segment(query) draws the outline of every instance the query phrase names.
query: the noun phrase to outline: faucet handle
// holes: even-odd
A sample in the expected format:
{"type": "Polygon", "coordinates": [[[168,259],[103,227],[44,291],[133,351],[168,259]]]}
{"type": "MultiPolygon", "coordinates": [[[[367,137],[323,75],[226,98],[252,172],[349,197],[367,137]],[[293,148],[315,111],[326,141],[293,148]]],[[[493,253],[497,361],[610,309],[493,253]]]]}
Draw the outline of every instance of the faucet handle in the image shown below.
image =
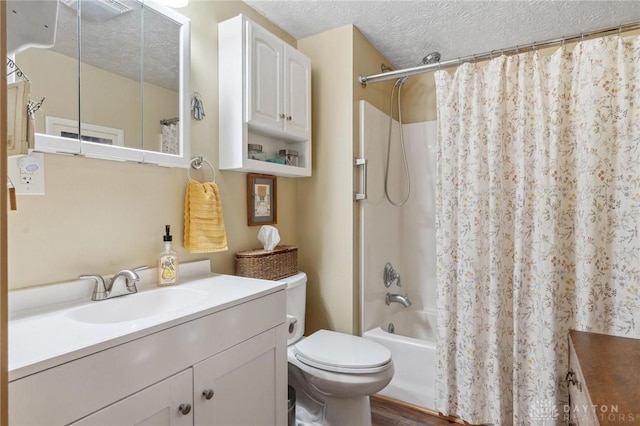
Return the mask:
{"type": "Polygon", "coordinates": [[[108,295],[106,288],[104,279],[101,275],[93,274],[84,274],[79,276],[80,279],[91,279],[95,280],[95,285],[94,290],[92,296],[92,300],[96,301],[106,299],[108,295]]]}
{"type": "Polygon", "coordinates": [[[385,287],[388,288],[395,282],[398,287],[401,287],[401,280],[400,275],[393,267],[389,262],[387,262],[384,269],[383,278],[385,287]]]}
{"type": "Polygon", "coordinates": [[[142,266],[135,267],[130,270],[132,272],[133,278],[132,280],[127,279],[126,284],[127,288],[130,293],[136,293],[137,291],[136,283],[140,281],[140,277],[137,272],[147,269],[148,269],[148,265],[140,265],[142,266]]]}

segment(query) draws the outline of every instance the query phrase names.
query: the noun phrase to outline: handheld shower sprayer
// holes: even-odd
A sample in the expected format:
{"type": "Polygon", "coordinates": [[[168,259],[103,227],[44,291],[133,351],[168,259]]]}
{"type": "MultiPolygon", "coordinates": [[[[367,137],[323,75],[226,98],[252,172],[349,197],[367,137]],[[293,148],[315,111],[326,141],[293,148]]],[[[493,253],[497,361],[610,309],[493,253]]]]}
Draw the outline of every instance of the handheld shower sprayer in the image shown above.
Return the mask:
{"type": "MultiPolygon", "coordinates": [[[[384,192],[387,199],[393,206],[399,207],[404,205],[409,199],[411,192],[411,184],[403,131],[401,100],[401,93],[402,87],[410,77],[406,76],[396,80],[391,92],[390,99],[387,152],[386,160],[384,192]],[[400,137],[401,149],[404,168],[404,178],[406,191],[401,201],[394,201],[389,194],[389,175],[391,148],[392,120],[393,120],[393,100],[396,89],[397,87],[397,96],[398,118],[400,137]]],[[[439,62],[441,58],[440,52],[431,52],[422,58],[421,65],[426,65],[439,62]]]]}

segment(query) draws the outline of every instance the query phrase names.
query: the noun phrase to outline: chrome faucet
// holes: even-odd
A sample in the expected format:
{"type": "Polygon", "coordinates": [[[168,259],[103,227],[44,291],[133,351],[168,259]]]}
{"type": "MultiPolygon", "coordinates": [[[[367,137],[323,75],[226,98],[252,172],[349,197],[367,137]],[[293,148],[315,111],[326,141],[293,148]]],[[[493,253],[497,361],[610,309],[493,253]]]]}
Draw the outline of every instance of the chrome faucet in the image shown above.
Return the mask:
{"type": "Polygon", "coordinates": [[[79,279],[94,279],[96,283],[94,289],[91,300],[96,301],[105,300],[114,297],[136,293],[137,291],[136,283],[140,282],[140,278],[136,271],[147,269],[147,266],[141,266],[128,270],[129,269],[122,270],[112,276],[108,284],[106,284],[104,278],[100,275],[80,275],[79,279]],[[127,292],[125,293],[112,294],[115,284],[122,279],[124,280],[127,292]]]}
{"type": "Polygon", "coordinates": [[[403,295],[397,294],[392,294],[388,292],[387,292],[385,300],[386,304],[386,305],[390,305],[392,303],[398,303],[404,306],[405,308],[410,306],[411,304],[408,294],[403,295]]]}

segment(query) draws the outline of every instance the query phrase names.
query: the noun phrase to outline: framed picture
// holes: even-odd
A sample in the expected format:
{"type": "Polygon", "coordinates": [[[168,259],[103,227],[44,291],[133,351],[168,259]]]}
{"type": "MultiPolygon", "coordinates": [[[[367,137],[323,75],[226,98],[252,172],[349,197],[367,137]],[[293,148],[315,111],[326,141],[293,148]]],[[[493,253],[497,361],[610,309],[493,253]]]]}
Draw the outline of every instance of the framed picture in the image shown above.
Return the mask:
{"type": "Polygon", "coordinates": [[[277,198],[276,185],[277,179],[275,176],[249,173],[247,176],[247,206],[248,226],[271,224],[277,223],[277,213],[276,202],[277,198]]]}

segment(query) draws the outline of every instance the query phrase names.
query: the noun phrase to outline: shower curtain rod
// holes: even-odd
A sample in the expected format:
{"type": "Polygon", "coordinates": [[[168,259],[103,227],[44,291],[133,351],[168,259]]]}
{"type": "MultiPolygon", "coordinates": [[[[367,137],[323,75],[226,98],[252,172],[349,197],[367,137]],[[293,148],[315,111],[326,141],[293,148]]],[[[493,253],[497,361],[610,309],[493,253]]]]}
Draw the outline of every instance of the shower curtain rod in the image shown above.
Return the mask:
{"type": "Polygon", "coordinates": [[[364,88],[369,83],[374,83],[406,77],[427,72],[458,66],[463,63],[470,63],[493,59],[493,57],[503,55],[517,54],[522,52],[559,45],[569,42],[580,41],[586,38],[594,38],[617,32],[618,33],[640,29],[640,21],[635,21],[620,25],[560,38],[518,46],[502,49],[493,50],[489,52],[461,57],[431,64],[424,65],[365,76],[360,76],[359,81],[364,88]]]}

